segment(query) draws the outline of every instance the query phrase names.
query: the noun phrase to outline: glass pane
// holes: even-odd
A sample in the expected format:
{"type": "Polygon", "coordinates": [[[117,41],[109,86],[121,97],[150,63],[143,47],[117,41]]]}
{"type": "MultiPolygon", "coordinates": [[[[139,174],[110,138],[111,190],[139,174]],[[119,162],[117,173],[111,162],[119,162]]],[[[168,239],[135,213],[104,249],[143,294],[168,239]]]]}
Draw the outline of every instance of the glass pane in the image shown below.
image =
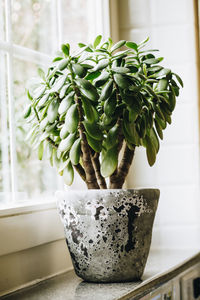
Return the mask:
{"type": "Polygon", "coordinates": [[[71,47],[76,50],[78,42],[91,42],[90,39],[90,29],[91,15],[90,17],[91,12],[88,0],[62,0],[61,5],[62,25],[61,29],[62,33],[62,43],[66,43],[66,42],[70,43],[71,47]]]}
{"type": "Polygon", "coordinates": [[[4,0],[0,0],[0,40],[5,40],[5,4],[4,0]]]}
{"type": "Polygon", "coordinates": [[[9,131],[8,124],[8,101],[7,97],[6,74],[6,56],[4,52],[0,50],[0,68],[1,72],[0,89],[0,205],[5,203],[9,198],[11,189],[10,184],[10,163],[9,142],[8,135],[9,131]]]}
{"type": "Polygon", "coordinates": [[[20,200],[26,200],[32,198],[36,198],[54,193],[57,188],[57,175],[55,170],[51,167],[47,161],[39,161],[37,155],[37,150],[32,149],[33,147],[30,142],[26,139],[29,126],[23,117],[23,112],[28,100],[27,101],[25,90],[27,79],[31,78],[37,74],[37,70],[39,66],[31,62],[27,62],[14,58],[14,88],[15,110],[16,132],[16,140],[17,162],[17,174],[18,198],[20,200]]]}
{"type": "Polygon", "coordinates": [[[52,5],[52,1],[46,0],[28,0],[24,1],[16,0],[12,0],[12,14],[11,18],[12,20],[13,40],[15,44],[30,48],[36,50],[50,54],[52,51],[53,40],[55,44],[53,33],[55,26],[53,20],[52,5]]]}

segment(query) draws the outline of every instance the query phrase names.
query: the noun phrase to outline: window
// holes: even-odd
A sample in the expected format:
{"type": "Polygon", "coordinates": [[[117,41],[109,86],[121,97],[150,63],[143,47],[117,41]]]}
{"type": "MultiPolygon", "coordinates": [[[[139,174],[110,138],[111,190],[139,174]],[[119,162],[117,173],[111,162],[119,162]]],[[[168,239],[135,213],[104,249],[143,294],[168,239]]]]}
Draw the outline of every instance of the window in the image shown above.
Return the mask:
{"type": "Polygon", "coordinates": [[[37,152],[34,143],[32,145],[27,139],[27,130],[28,126],[23,118],[23,110],[27,102],[25,90],[28,79],[37,75],[38,66],[44,68],[51,60],[62,43],[69,42],[74,47],[79,41],[90,41],[95,35],[103,30],[109,32],[104,25],[110,23],[104,19],[108,17],[108,1],[88,0],[29,0],[25,1],[15,0],[0,0],[0,68],[1,72],[0,77],[0,206],[23,201],[48,198],[62,185],[62,180],[56,173],[46,160],[40,162],[37,158],[37,152]]]}

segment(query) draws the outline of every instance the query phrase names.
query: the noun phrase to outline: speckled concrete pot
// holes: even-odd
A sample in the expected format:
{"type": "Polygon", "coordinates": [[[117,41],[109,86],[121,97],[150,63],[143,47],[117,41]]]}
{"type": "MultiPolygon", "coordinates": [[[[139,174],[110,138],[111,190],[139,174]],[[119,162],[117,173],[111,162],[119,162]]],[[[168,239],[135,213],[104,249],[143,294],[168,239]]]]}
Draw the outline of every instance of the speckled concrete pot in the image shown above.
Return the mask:
{"type": "Polygon", "coordinates": [[[58,192],[57,194],[59,211],[64,227],[67,243],[75,270],[77,275],[87,281],[94,282],[120,282],[138,280],[142,276],[148,255],[151,242],[152,228],[160,192],[156,189],[141,189],[137,190],[94,190],[78,191],[58,192]]]}

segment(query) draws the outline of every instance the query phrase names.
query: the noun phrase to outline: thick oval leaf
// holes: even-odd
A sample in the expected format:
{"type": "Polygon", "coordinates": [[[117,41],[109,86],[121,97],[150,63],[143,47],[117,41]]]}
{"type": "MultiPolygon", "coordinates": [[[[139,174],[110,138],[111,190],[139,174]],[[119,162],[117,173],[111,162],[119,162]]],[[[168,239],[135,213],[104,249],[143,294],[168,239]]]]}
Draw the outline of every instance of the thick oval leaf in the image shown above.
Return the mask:
{"type": "Polygon", "coordinates": [[[102,90],[100,98],[101,101],[103,101],[110,97],[113,89],[113,81],[111,78],[105,85],[102,90]]]}
{"type": "Polygon", "coordinates": [[[31,105],[27,105],[29,106],[25,107],[23,114],[24,118],[28,118],[30,116],[31,112],[31,105]]]}
{"type": "Polygon", "coordinates": [[[93,80],[97,78],[101,75],[101,72],[99,71],[95,71],[97,72],[92,72],[88,74],[85,78],[87,80],[93,80]]]}
{"type": "Polygon", "coordinates": [[[59,103],[58,104],[57,100],[53,100],[49,106],[48,108],[47,115],[47,116],[49,123],[53,123],[56,119],[58,115],[58,111],[59,103]]]}
{"type": "Polygon", "coordinates": [[[160,79],[157,86],[156,90],[159,91],[163,91],[167,89],[168,82],[167,79],[160,79]]]}
{"type": "Polygon", "coordinates": [[[45,117],[40,123],[40,130],[44,131],[43,130],[45,129],[49,122],[47,117],[45,117]]]}
{"type": "Polygon", "coordinates": [[[171,70],[166,68],[162,68],[159,72],[157,72],[149,77],[154,78],[160,78],[164,77],[170,73],[171,73],[171,70]]]}
{"type": "Polygon", "coordinates": [[[153,166],[156,160],[156,152],[155,148],[152,143],[151,140],[147,134],[145,141],[146,139],[146,153],[149,165],[152,166],[153,166]]]}
{"type": "Polygon", "coordinates": [[[81,64],[75,63],[77,64],[73,64],[72,67],[73,70],[75,74],[82,78],[83,77],[85,76],[87,71],[84,69],[85,68],[80,65],[81,64]]]}
{"type": "Polygon", "coordinates": [[[132,49],[136,51],[138,50],[138,45],[136,43],[128,41],[127,43],[126,41],[126,45],[127,47],[132,49]]]}
{"type": "Polygon", "coordinates": [[[65,97],[66,93],[67,95],[68,90],[71,85],[70,83],[65,85],[60,89],[59,96],[61,100],[63,97],[65,97]]]}
{"type": "Polygon", "coordinates": [[[174,73],[172,74],[175,75],[176,78],[179,83],[182,87],[184,86],[183,82],[181,78],[178,74],[174,73]]]}
{"type": "Polygon", "coordinates": [[[57,69],[61,71],[64,70],[68,65],[68,61],[69,63],[68,59],[62,59],[59,63],[57,68],[59,68],[57,69]]]}
{"type": "Polygon", "coordinates": [[[85,132],[88,143],[91,148],[96,152],[101,152],[102,148],[102,142],[98,140],[94,139],[88,134],[86,133],[88,132],[85,132]]]}
{"type": "Polygon", "coordinates": [[[156,64],[162,61],[163,59],[163,57],[159,57],[161,58],[149,58],[143,61],[143,63],[148,64],[156,64]]]}
{"type": "Polygon", "coordinates": [[[93,45],[95,49],[96,49],[96,48],[100,43],[102,39],[102,35],[98,35],[95,39],[93,45]]]}
{"type": "Polygon", "coordinates": [[[122,74],[127,73],[131,72],[130,71],[128,68],[124,67],[113,67],[112,70],[113,72],[122,74]]]}
{"type": "Polygon", "coordinates": [[[94,110],[92,109],[92,105],[91,105],[89,100],[88,100],[84,97],[82,97],[82,101],[83,107],[84,112],[87,119],[90,123],[94,122],[95,120],[94,110]]]}
{"type": "Polygon", "coordinates": [[[38,88],[33,91],[33,98],[35,99],[39,99],[44,93],[46,89],[46,87],[44,86],[39,86],[38,88]]]}
{"type": "Polygon", "coordinates": [[[102,140],[103,136],[102,132],[99,128],[99,126],[95,123],[91,123],[85,120],[83,123],[84,123],[84,128],[85,126],[86,131],[93,139],[98,140],[102,140]]]}
{"type": "Polygon", "coordinates": [[[73,133],[77,130],[79,119],[77,107],[77,104],[73,104],[68,110],[65,118],[65,124],[67,128],[68,132],[73,133]]]}
{"type": "Polygon", "coordinates": [[[68,129],[65,123],[60,131],[60,137],[61,139],[65,139],[69,134],[68,129]]]}
{"type": "Polygon", "coordinates": [[[111,53],[125,45],[126,41],[124,40],[122,40],[113,45],[111,49],[111,53]]]}
{"type": "Polygon", "coordinates": [[[63,75],[59,77],[55,82],[52,88],[52,91],[57,92],[59,92],[61,88],[62,88],[65,83],[67,79],[67,75],[63,75]]]}
{"type": "Polygon", "coordinates": [[[97,101],[99,98],[99,97],[98,93],[96,89],[89,81],[85,79],[78,78],[77,77],[76,82],[78,85],[82,94],[89,99],[93,101],[97,101]]]}
{"type": "Polygon", "coordinates": [[[109,73],[105,71],[106,72],[102,72],[102,74],[93,82],[96,87],[98,87],[102,86],[108,81],[109,77],[109,73]]]}
{"type": "Polygon", "coordinates": [[[69,109],[73,102],[74,98],[74,92],[72,92],[66,96],[61,102],[58,109],[58,112],[60,115],[64,113],[69,109]]]}
{"type": "Polygon", "coordinates": [[[81,140],[80,138],[76,140],[72,146],[70,151],[69,158],[70,156],[70,161],[71,161],[73,165],[77,165],[78,164],[80,160],[81,148],[81,140]]]}
{"type": "Polygon", "coordinates": [[[72,165],[70,161],[63,171],[63,175],[64,183],[69,186],[73,183],[74,177],[74,170],[72,165]]]}
{"type": "Polygon", "coordinates": [[[128,88],[130,84],[128,79],[122,75],[120,74],[114,74],[114,79],[116,83],[120,88],[124,89],[128,88]]]}
{"type": "Polygon", "coordinates": [[[62,44],[61,47],[63,53],[67,56],[69,56],[69,52],[70,48],[69,44],[62,44]]]}
{"type": "Polygon", "coordinates": [[[92,69],[90,70],[93,72],[94,72],[104,69],[108,66],[109,62],[109,59],[103,59],[92,69]]]}
{"type": "Polygon", "coordinates": [[[107,116],[112,116],[114,114],[117,102],[117,98],[116,100],[115,97],[111,97],[105,101],[104,106],[104,111],[107,116]]]}
{"type": "Polygon", "coordinates": [[[116,146],[106,151],[107,152],[103,155],[102,155],[101,172],[102,176],[104,177],[108,177],[112,175],[116,169],[118,164],[118,153],[117,148],[116,146]]]}
{"type": "Polygon", "coordinates": [[[69,134],[67,137],[60,142],[58,149],[60,152],[64,152],[69,150],[73,144],[75,140],[76,134],[69,134]]]}
{"type": "Polygon", "coordinates": [[[38,107],[40,107],[44,106],[47,101],[49,97],[49,93],[45,93],[47,94],[44,94],[38,103],[38,107]]]}
{"type": "Polygon", "coordinates": [[[42,160],[43,156],[44,146],[43,147],[43,143],[42,141],[39,145],[38,150],[38,159],[41,160],[42,160]]]}
{"type": "Polygon", "coordinates": [[[118,142],[118,135],[119,127],[120,126],[116,125],[114,126],[110,129],[108,133],[105,141],[104,142],[104,146],[105,146],[107,150],[114,147],[118,142]]]}
{"type": "Polygon", "coordinates": [[[156,119],[154,119],[154,123],[155,123],[156,130],[161,140],[163,140],[163,134],[162,129],[156,119]]]}

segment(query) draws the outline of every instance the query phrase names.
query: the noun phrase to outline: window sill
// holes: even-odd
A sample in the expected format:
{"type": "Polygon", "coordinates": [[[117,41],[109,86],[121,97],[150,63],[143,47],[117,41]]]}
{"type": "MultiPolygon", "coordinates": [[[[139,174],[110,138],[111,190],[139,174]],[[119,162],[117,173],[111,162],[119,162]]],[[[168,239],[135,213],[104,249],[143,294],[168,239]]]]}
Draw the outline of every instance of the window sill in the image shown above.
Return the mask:
{"type": "MultiPolygon", "coordinates": [[[[42,282],[42,284],[37,284],[33,286],[4,297],[2,298],[7,300],[18,299],[22,300],[29,299],[65,299],[67,294],[67,300],[84,299],[93,299],[100,300],[103,298],[107,300],[116,299],[120,300],[142,298],[149,299],[150,295],[154,296],[167,291],[173,291],[173,295],[175,295],[175,299],[180,299],[180,285],[182,276],[188,273],[188,271],[194,270],[196,275],[198,276],[200,263],[200,254],[196,251],[190,251],[182,249],[172,250],[151,250],[145,271],[143,276],[142,281],[122,283],[97,284],[84,282],[76,276],[74,271],[70,271],[42,282]],[[144,296],[148,295],[147,298],[144,296]]],[[[155,297],[155,299],[161,299],[161,297],[155,297]]]]}
{"type": "Polygon", "coordinates": [[[36,201],[29,203],[21,203],[17,204],[13,207],[6,206],[0,210],[0,237],[1,241],[0,246],[0,256],[23,250],[64,238],[63,229],[59,216],[57,212],[56,204],[53,198],[42,203],[36,201]]]}

